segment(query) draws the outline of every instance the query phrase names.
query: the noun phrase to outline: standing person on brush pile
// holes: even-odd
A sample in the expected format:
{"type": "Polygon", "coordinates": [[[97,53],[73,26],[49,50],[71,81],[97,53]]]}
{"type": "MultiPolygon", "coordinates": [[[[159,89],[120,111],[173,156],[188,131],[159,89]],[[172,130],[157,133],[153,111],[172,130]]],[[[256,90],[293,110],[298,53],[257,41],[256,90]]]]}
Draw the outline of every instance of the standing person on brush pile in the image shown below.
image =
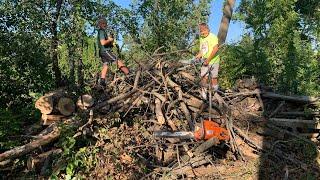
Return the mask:
{"type": "Polygon", "coordinates": [[[107,22],[105,18],[100,18],[97,22],[98,33],[97,38],[99,49],[99,55],[103,64],[103,66],[101,72],[100,85],[104,87],[106,86],[106,75],[108,71],[108,67],[111,63],[115,63],[117,66],[119,70],[121,70],[126,76],[129,72],[129,70],[119,58],[114,54],[113,55],[112,49],[114,42],[114,38],[112,34],[108,35],[106,31],[107,29],[107,22]]]}
{"type": "Polygon", "coordinates": [[[195,56],[196,60],[203,61],[202,63],[201,72],[201,85],[202,87],[201,92],[201,96],[205,99],[207,99],[207,89],[210,84],[211,86],[214,91],[218,90],[218,74],[220,57],[217,55],[218,47],[218,40],[217,36],[210,32],[209,26],[205,23],[201,23],[200,25],[199,23],[200,39],[200,46],[199,53],[195,56]]]}

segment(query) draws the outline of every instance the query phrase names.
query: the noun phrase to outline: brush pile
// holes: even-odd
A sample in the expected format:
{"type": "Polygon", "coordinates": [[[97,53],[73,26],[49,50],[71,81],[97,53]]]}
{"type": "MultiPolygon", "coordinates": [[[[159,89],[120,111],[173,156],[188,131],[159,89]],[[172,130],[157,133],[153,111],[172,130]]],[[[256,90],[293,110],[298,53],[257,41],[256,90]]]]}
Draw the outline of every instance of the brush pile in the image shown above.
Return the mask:
{"type": "Polygon", "coordinates": [[[62,177],[71,174],[62,172],[61,167],[73,164],[73,176],[97,178],[111,177],[116,179],[157,178],[209,177],[216,176],[223,178],[240,176],[249,177],[258,176],[283,178],[296,172],[310,170],[315,177],[319,176],[316,162],[319,158],[319,128],[318,124],[319,116],[319,98],[285,96],[270,92],[258,85],[254,78],[238,80],[234,89],[226,91],[212,91],[205,100],[201,95],[199,69],[198,65],[168,61],[154,60],[144,64],[140,63],[137,69],[127,77],[120,76],[116,74],[109,75],[107,87],[97,88],[93,82],[89,106],[78,99],[76,112],[62,121],[57,122],[51,121],[50,125],[40,133],[33,136],[33,140],[23,146],[12,149],[0,154],[0,161],[7,170],[14,159],[27,156],[29,164],[27,169],[45,177],[49,168],[51,173],[58,174],[62,177]],[[217,123],[223,128],[227,129],[230,137],[229,141],[220,141],[216,138],[200,141],[192,139],[166,138],[154,138],[153,131],[192,131],[199,122],[209,119],[217,123]],[[76,156],[83,163],[67,162],[62,149],[57,148],[54,144],[61,135],[61,123],[74,128],[73,138],[79,141],[84,139],[91,142],[84,145],[79,142],[76,156]],[[265,168],[265,166],[274,166],[275,164],[281,168],[276,170],[265,168]],[[310,149],[310,154],[298,154],[306,149],[310,149]],[[295,172],[290,172],[291,168],[296,168],[295,172]]]}

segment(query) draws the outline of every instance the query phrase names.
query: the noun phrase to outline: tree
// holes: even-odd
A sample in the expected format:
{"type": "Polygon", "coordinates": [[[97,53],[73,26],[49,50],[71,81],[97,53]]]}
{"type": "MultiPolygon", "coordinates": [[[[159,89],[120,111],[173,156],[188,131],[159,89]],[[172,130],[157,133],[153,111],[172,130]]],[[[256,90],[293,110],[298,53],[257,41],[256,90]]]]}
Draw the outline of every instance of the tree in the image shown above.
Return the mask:
{"type": "Polygon", "coordinates": [[[254,50],[251,58],[254,59],[256,72],[252,73],[263,82],[273,86],[280,91],[293,93],[314,94],[318,94],[320,89],[319,84],[319,62],[316,58],[316,52],[319,51],[319,30],[319,21],[310,23],[310,19],[314,20],[319,19],[319,1],[306,1],[302,0],[292,1],[283,0],[275,1],[252,1],[242,0],[239,9],[240,14],[247,27],[250,31],[253,39],[253,44],[254,50]],[[306,14],[305,5],[309,8],[315,11],[306,14]]]}
{"type": "Polygon", "coordinates": [[[122,21],[127,23],[122,25],[126,28],[127,35],[125,37],[129,47],[139,46],[145,51],[152,53],[160,47],[159,52],[166,52],[180,49],[187,48],[195,37],[195,33],[197,29],[197,25],[201,22],[207,22],[208,18],[207,14],[211,0],[197,2],[188,0],[172,1],[147,0],[145,1],[136,1],[136,3],[131,5],[131,10],[121,10],[123,16],[122,21]]]}
{"type": "Polygon", "coordinates": [[[223,17],[222,17],[220,25],[218,34],[219,44],[221,44],[225,43],[226,38],[230,22],[230,21],[232,17],[233,9],[235,2],[235,0],[226,0],[225,3],[223,11],[223,17]]]}

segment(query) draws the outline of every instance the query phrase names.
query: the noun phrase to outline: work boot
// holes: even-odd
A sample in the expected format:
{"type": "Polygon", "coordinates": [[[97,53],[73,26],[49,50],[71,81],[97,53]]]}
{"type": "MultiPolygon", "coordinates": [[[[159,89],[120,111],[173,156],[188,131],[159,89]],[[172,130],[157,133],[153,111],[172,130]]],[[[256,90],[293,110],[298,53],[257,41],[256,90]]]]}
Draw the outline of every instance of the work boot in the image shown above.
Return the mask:
{"type": "Polygon", "coordinates": [[[106,86],[105,78],[101,78],[100,81],[100,85],[105,88],[106,86]]]}

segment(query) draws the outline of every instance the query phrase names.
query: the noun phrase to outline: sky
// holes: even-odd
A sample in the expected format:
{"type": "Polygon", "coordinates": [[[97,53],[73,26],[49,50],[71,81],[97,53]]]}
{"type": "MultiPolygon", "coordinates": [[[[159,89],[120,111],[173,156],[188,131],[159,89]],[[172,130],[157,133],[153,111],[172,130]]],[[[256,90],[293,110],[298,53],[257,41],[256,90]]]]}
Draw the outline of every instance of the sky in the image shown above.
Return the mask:
{"type": "MultiPolygon", "coordinates": [[[[217,35],[218,33],[223,11],[222,12],[223,4],[224,0],[213,0],[211,4],[211,13],[209,17],[209,24],[211,31],[212,32],[217,35]]],[[[245,25],[244,24],[237,21],[231,21],[229,27],[227,37],[227,43],[229,43],[236,42],[240,40],[241,36],[245,31],[244,29],[245,25]]],[[[234,12],[237,7],[238,7],[241,0],[236,0],[236,5],[235,3],[234,12]]]]}
{"type": "MultiPolygon", "coordinates": [[[[213,0],[211,4],[209,20],[209,25],[212,33],[216,34],[217,35],[219,30],[219,26],[220,24],[223,12],[222,9],[224,0],[213,0]]],[[[231,21],[230,24],[228,31],[226,43],[232,43],[236,42],[240,40],[241,36],[244,32],[244,24],[239,22],[231,21]]],[[[130,5],[131,0],[113,0],[115,3],[123,7],[129,8],[129,3],[130,5]]],[[[238,7],[239,3],[242,0],[236,0],[236,4],[235,5],[234,10],[238,7]]]]}

